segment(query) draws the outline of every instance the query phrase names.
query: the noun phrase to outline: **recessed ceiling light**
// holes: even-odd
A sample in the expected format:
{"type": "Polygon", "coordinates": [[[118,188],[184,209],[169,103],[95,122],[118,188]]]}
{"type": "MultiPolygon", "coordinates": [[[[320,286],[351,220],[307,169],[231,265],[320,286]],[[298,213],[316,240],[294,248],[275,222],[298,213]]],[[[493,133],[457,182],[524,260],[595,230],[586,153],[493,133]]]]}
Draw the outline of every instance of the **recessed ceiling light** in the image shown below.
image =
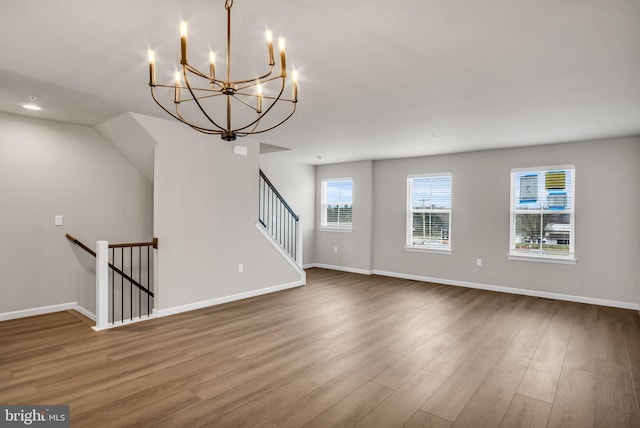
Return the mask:
{"type": "Polygon", "coordinates": [[[38,111],[42,110],[42,108],[34,104],[22,104],[22,107],[29,110],[38,111]]]}
{"type": "Polygon", "coordinates": [[[29,102],[21,105],[23,108],[34,111],[39,111],[43,109],[34,102],[38,99],[34,96],[28,96],[29,100],[29,102]]]}

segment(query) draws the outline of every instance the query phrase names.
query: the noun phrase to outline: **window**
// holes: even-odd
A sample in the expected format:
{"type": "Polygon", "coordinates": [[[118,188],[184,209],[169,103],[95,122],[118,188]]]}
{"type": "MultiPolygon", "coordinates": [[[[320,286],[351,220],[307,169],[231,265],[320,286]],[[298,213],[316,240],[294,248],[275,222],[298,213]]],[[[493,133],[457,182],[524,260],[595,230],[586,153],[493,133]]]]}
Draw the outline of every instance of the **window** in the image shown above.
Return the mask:
{"type": "Polygon", "coordinates": [[[443,174],[437,174],[409,176],[407,184],[408,189],[407,204],[406,249],[413,250],[430,250],[451,251],[450,233],[452,176],[448,173],[443,174]]]}
{"type": "Polygon", "coordinates": [[[530,169],[513,169],[511,175],[510,258],[531,258],[539,260],[575,262],[574,252],[575,234],[574,218],[575,214],[575,166],[559,166],[530,169]]]}
{"type": "Polygon", "coordinates": [[[321,207],[321,228],[351,231],[352,227],[352,197],[353,183],[351,178],[343,178],[339,179],[328,179],[322,181],[321,198],[322,198],[321,207]]]}

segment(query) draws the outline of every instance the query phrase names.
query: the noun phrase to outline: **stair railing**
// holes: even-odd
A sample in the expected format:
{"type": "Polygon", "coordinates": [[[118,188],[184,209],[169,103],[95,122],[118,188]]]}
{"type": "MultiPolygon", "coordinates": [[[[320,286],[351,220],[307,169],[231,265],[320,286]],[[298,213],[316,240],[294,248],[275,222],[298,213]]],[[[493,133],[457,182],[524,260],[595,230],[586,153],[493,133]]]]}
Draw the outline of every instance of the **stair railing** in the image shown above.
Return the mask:
{"type": "Polygon", "coordinates": [[[110,244],[106,241],[97,241],[95,252],[71,235],[67,234],[68,239],[96,258],[96,325],[95,330],[100,330],[150,317],[152,311],[154,294],[152,290],[153,278],[153,250],[158,248],[158,241],[156,237],[150,242],[118,244],[110,244]]]}
{"type": "Polygon", "coordinates": [[[286,253],[300,266],[302,265],[302,248],[299,216],[293,210],[261,170],[259,172],[259,222],[286,253]]]}

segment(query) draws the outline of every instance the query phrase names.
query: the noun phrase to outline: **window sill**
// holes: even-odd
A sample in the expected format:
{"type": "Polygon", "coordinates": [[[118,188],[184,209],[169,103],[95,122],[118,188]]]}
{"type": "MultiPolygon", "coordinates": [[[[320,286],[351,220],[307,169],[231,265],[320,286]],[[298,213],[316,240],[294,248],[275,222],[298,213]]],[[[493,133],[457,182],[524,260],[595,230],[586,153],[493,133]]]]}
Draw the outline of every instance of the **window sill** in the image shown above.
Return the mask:
{"type": "Polygon", "coordinates": [[[404,251],[417,252],[427,253],[444,254],[452,254],[453,250],[450,248],[422,247],[424,246],[411,246],[405,245],[404,249],[406,250],[404,251]]]}
{"type": "Polygon", "coordinates": [[[577,263],[577,259],[573,258],[566,257],[558,257],[543,255],[533,255],[507,254],[507,258],[510,260],[525,261],[529,261],[547,263],[565,264],[574,265],[577,263]]]}
{"type": "Polygon", "coordinates": [[[351,233],[353,232],[352,228],[345,228],[327,227],[321,227],[317,230],[325,232],[351,233]]]}

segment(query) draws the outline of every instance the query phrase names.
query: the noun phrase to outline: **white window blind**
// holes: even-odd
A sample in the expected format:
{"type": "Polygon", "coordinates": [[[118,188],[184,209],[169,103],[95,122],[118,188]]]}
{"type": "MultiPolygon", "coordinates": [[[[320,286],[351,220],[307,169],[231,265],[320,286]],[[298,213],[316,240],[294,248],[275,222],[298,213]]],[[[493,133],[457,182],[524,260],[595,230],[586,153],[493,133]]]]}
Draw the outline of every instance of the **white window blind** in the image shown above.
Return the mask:
{"type": "Polygon", "coordinates": [[[408,191],[407,204],[406,248],[422,249],[451,250],[451,244],[450,234],[451,226],[452,176],[448,173],[420,175],[409,176],[407,182],[408,191]]]}
{"type": "Polygon", "coordinates": [[[572,164],[567,166],[544,167],[528,169],[512,169],[511,177],[510,256],[538,257],[542,259],[575,260],[574,248],[575,238],[575,168],[572,164]]]}
{"type": "Polygon", "coordinates": [[[352,226],[353,192],[353,182],[351,178],[342,178],[338,179],[328,179],[322,181],[321,196],[322,200],[321,205],[321,227],[332,229],[336,229],[351,230],[352,226]]]}

